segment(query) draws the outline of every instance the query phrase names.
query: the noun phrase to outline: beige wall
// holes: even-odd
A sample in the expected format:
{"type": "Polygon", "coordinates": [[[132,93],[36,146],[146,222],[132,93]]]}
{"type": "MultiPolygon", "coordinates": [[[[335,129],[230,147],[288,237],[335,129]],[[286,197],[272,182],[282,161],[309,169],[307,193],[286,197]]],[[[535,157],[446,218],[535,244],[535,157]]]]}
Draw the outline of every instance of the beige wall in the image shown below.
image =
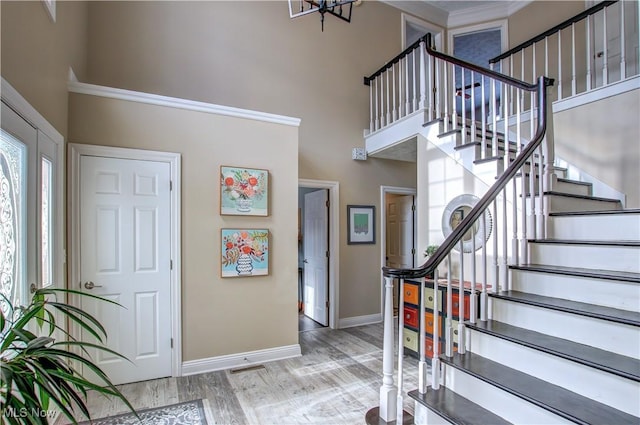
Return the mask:
{"type": "Polygon", "coordinates": [[[297,166],[298,127],[289,126],[210,114],[77,94],[70,94],[69,142],[175,152],[182,154],[182,218],[182,310],[183,360],[187,361],[223,355],[297,344],[297,166]],[[219,165],[233,165],[268,169],[270,173],[270,217],[221,216],[219,212],[219,165]],[[220,278],[220,228],[269,228],[271,233],[270,275],[264,277],[220,278]]]}
{"type": "Polygon", "coordinates": [[[512,48],[576,15],[585,9],[585,2],[573,0],[536,0],[512,15],[508,18],[509,34],[509,47],[512,48]]]}
{"type": "Polygon", "coordinates": [[[65,137],[67,133],[68,100],[67,87],[69,68],[71,66],[80,80],[86,76],[86,68],[88,7],[86,2],[57,1],[56,23],[52,22],[42,1],[0,1],[1,17],[1,74],[20,94],[65,137]]]}
{"type": "Polygon", "coordinates": [[[617,190],[627,195],[627,208],[640,208],[640,151],[639,137],[640,133],[640,88],[627,93],[554,114],[556,152],[558,156],[617,190]]]}
{"type": "Polygon", "coordinates": [[[370,74],[400,51],[400,11],[381,3],[370,1],[353,8],[353,21],[349,24],[327,15],[322,33],[318,14],[290,20],[286,1],[215,2],[96,2],[90,4],[90,49],[87,82],[292,116],[301,117],[299,157],[300,178],[338,181],[340,185],[340,291],[339,318],[376,314],[380,311],[380,245],[350,246],[346,244],[346,204],[379,205],[379,185],[415,187],[415,164],[373,159],[363,162],[351,161],[351,148],[364,146],[363,129],[369,126],[369,89],[362,84],[363,76],[370,74]]]}

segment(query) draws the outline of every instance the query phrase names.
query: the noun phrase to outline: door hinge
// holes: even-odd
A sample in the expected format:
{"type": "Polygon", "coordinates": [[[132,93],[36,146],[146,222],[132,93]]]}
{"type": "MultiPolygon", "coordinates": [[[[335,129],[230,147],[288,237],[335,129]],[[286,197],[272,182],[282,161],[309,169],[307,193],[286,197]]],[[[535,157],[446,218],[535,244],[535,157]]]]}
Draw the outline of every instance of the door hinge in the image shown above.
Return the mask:
{"type": "Polygon", "coordinates": [[[330,258],[330,253],[327,249],[326,254],[326,258],[330,258]]]}
{"type": "Polygon", "coordinates": [[[330,202],[328,199],[326,202],[326,207],[330,207],[330,202]]]}
{"type": "Polygon", "coordinates": [[[414,213],[416,211],[416,207],[417,206],[413,205],[412,204],[411,209],[414,213]]]}
{"type": "Polygon", "coordinates": [[[415,255],[415,250],[413,247],[411,250],[412,255],[415,255]]]}
{"type": "Polygon", "coordinates": [[[328,300],[327,302],[326,300],[326,308],[329,308],[329,304],[330,305],[328,300]]]}
{"type": "Polygon", "coordinates": [[[172,185],[173,187],[172,182],[170,179],[169,184],[170,191],[172,191],[172,185]]]}
{"type": "Polygon", "coordinates": [[[173,270],[173,260],[170,260],[170,270],[173,270]]]}
{"type": "Polygon", "coordinates": [[[173,341],[173,338],[170,339],[170,345],[172,349],[174,345],[173,341]]]}

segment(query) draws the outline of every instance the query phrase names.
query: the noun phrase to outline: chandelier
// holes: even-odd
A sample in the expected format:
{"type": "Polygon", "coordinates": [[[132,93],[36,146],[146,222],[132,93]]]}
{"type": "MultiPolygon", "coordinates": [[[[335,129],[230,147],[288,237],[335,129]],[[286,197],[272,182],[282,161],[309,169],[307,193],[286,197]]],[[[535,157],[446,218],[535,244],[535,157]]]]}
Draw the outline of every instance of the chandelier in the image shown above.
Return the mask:
{"type": "Polygon", "coordinates": [[[359,5],[362,0],[288,0],[289,6],[290,18],[297,18],[315,12],[319,12],[321,16],[321,24],[322,32],[324,29],[324,18],[326,13],[327,13],[350,23],[353,4],[359,5]]]}

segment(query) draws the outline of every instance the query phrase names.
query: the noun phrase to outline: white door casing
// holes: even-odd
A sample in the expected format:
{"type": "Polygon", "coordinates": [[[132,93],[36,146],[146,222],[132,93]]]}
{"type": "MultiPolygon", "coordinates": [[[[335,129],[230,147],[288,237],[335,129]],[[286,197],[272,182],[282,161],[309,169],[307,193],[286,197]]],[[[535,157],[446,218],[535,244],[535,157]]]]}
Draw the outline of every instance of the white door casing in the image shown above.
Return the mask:
{"type": "Polygon", "coordinates": [[[328,326],[328,255],[328,193],[325,189],[305,194],[305,206],[303,239],[304,251],[304,287],[305,315],[323,325],[328,326]]]}
{"type": "Polygon", "coordinates": [[[133,364],[108,355],[92,353],[93,358],[115,383],[132,382],[166,376],[181,376],[180,255],[179,154],[85,145],[70,144],[70,197],[72,250],[70,267],[71,287],[119,302],[123,308],[77,296],[75,302],[100,319],[108,332],[107,346],[128,357],[133,364]]]}

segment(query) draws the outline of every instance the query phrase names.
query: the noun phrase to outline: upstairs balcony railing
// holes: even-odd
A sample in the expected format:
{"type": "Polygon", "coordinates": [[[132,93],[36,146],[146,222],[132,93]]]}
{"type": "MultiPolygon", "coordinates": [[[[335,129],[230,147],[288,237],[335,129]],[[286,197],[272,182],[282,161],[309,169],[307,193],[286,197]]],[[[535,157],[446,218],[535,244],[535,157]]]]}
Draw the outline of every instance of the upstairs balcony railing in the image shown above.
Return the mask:
{"type": "Polygon", "coordinates": [[[400,291],[399,301],[397,359],[398,382],[394,382],[394,354],[393,281],[398,278],[400,289],[408,279],[419,283],[419,394],[427,392],[426,313],[428,308],[433,314],[432,327],[433,351],[429,356],[432,374],[430,380],[433,388],[440,388],[440,355],[452,356],[455,349],[462,354],[465,350],[464,326],[461,320],[455,330],[453,324],[455,316],[465,318],[465,306],[471,306],[470,321],[485,320],[490,317],[487,292],[510,288],[506,273],[509,265],[527,263],[527,239],[544,237],[548,207],[542,194],[550,189],[553,170],[553,143],[547,132],[551,124],[550,104],[547,100],[547,90],[554,82],[542,76],[534,85],[438,52],[431,48],[431,35],[427,34],[364,81],[370,85],[371,132],[379,131],[398,120],[417,114],[424,114],[424,121],[440,126],[443,131],[459,132],[458,146],[470,144],[477,146],[480,158],[501,163],[503,172],[497,176],[495,182],[442,243],[437,251],[420,267],[413,269],[383,269],[385,283],[383,369],[380,397],[379,418],[388,422],[403,423],[404,291],[400,291]],[[446,288],[446,309],[441,313],[437,294],[427,307],[425,293],[429,284],[435,289],[446,288]],[[454,311],[451,300],[457,291],[459,311],[454,311]],[[513,114],[505,108],[514,99],[513,114]],[[452,267],[454,259],[457,263],[455,276],[452,267]],[[441,279],[443,267],[447,269],[445,278],[441,279]],[[442,331],[437,324],[442,320],[444,324],[442,331]],[[475,243],[482,240],[481,248],[475,243]]]}
{"type": "Polygon", "coordinates": [[[603,1],[592,7],[503,53],[489,61],[490,65],[513,77],[526,81],[532,81],[539,72],[556,80],[556,85],[551,97],[552,101],[562,100],[625,80],[640,74],[639,36],[640,2],[636,1],[603,1]]]}

